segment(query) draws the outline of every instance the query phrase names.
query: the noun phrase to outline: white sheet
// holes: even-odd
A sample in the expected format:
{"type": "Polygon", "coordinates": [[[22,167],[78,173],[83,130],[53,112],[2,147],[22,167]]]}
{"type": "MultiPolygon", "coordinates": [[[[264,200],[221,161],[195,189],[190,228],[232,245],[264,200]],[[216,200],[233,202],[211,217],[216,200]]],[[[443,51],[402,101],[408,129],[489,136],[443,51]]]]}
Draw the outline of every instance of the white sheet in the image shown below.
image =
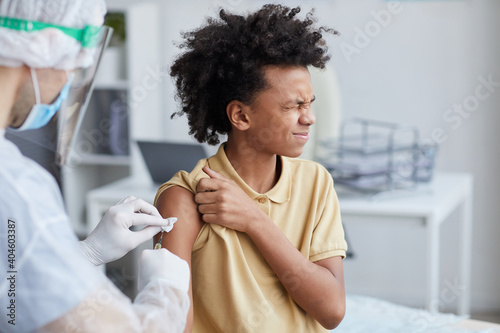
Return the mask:
{"type": "Polygon", "coordinates": [[[445,314],[441,313],[433,314],[427,311],[398,305],[378,299],[370,297],[355,295],[348,295],[346,300],[347,304],[347,309],[345,317],[341,324],[331,332],[338,333],[364,333],[368,332],[373,333],[460,333],[464,332],[471,333],[490,333],[494,330],[472,330],[452,328],[451,326],[468,318],[451,314],[445,314]]]}

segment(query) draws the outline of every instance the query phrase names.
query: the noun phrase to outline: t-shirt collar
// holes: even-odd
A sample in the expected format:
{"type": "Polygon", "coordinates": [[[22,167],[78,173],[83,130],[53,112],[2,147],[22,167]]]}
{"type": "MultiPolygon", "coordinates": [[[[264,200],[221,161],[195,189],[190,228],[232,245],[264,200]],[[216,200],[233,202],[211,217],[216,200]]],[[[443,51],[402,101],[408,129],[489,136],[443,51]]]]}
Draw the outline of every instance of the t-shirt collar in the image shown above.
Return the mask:
{"type": "Polygon", "coordinates": [[[262,194],[255,191],[245,183],[235,170],[229,161],[225,152],[225,143],[220,145],[220,146],[216,154],[208,159],[208,164],[210,168],[218,172],[224,176],[230,178],[240,186],[250,198],[255,199],[264,195],[268,197],[272,201],[276,203],[283,203],[289,201],[290,197],[292,182],[290,168],[288,159],[286,157],[278,156],[281,160],[281,168],[282,168],[280,177],[276,185],[266,193],[262,194]]]}

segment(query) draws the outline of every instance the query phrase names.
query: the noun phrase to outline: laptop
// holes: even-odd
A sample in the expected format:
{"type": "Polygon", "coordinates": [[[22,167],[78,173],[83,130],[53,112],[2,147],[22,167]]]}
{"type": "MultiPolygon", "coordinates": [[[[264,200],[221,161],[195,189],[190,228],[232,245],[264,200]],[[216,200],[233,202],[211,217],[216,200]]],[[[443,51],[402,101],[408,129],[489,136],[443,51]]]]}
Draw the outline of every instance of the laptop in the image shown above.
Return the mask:
{"type": "Polygon", "coordinates": [[[146,141],[137,141],[142,154],[154,183],[161,184],[171,179],[178,171],[183,170],[190,172],[196,165],[199,160],[208,157],[202,145],[198,144],[146,141]]]}

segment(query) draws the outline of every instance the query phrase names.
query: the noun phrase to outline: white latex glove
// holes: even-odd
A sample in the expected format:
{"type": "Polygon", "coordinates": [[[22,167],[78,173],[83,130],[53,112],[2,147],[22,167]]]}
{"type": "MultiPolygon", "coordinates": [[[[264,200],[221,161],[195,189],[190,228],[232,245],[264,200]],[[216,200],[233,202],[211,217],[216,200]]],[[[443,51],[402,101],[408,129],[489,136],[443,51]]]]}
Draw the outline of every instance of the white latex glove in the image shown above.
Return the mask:
{"type": "Polygon", "coordinates": [[[108,209],[101,221],[92,232],[85,240],[80,242],[81,249],[86,258],[96,266],[113,261],[120,258],[130,251],[149,239],[162,230],[161,226],[167,226],[171,224],[167,219],[163,219],[155,207],[141,199],[129,196],[108,209]],[[146,225],[144,229],[137,231],[131,231],[130,226],[146,225]]]}
{"type": "Polygon", "coordinates": [[[186,261],[180,258],[166,249],[162,248],[157,250],[143,250],[139,262],[138,287],[139,291],[143,290],[149,283],[160,279],[167,280],[169,285],[177,289],[184,294],[188,293],[190,278],[190,270],[186,261]]]}

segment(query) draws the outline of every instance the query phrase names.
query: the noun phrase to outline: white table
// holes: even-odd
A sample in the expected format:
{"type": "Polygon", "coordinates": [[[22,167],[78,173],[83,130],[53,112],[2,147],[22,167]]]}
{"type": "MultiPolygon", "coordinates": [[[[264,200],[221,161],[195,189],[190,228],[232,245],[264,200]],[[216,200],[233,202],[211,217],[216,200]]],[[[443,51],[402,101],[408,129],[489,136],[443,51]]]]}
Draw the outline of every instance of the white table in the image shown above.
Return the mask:
{"type": "Polygon", "coordinates": [[[415,193],[403,192],[373,197],[339,191],[339,201],[343,219],[347,216],[351,215],[382,218],[386,217],[395,218],[417,218],[423,220],[426,230],[426,235],[428,239],[427,258],[428,267],[426,277],[426,308],[430,311],[437,312],[439,304],[439,286],[440,280],[439,276],[440,260],[440,226],[452,212],[460,208],[460,271],[459,276],[460,284],[465,287],[458,297],[459,304],[457,314],[462,315],[470,315],[471,238],[472,234],[472,194],[473,178],[470,174],[460,173],[437,173],[429,184],[420,185],[415,193]]]}

